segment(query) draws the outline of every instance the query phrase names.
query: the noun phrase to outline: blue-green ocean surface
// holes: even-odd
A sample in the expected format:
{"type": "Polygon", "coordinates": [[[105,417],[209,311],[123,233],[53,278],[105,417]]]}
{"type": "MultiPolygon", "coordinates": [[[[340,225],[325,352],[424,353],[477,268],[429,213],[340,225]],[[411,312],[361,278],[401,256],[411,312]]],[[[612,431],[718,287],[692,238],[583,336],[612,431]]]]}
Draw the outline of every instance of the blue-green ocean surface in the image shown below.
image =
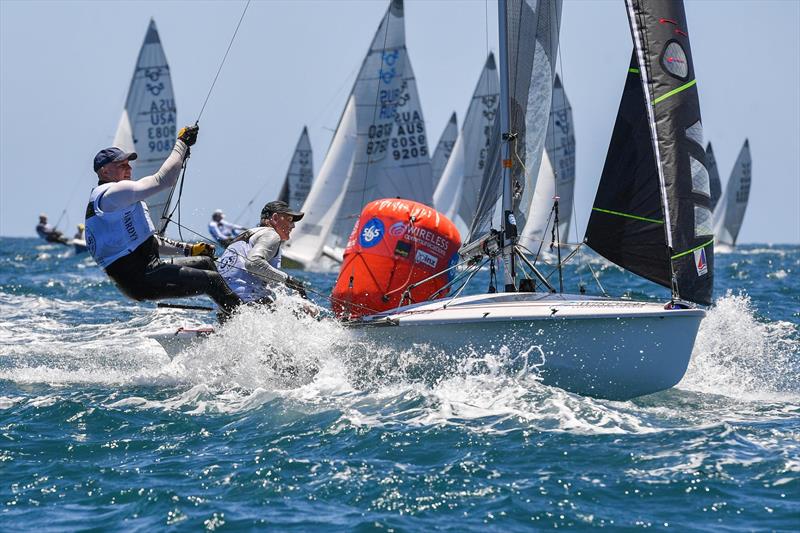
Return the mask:
{"type": "MultiPolygon", "coordinates": [[[[792,531],[800,528],[800,246],[746,246],[716,257],[716,303],[702,324],[688,373],[675,389],[626,402],[591,399],[541,385],[533,375],[504,371],[499,354],[480,354],[486,365],[456,364],[437,380],[420,379],[407,368],[424,366],[412,353],[389,353],[355,345],[335,321],[298,318],[288,309],[269,314],[248,310],[227,323],[222,332],[171,358],[147,335],[181,325],[197,325],[214,319],[209,313],[163,309],[126,300],[87,256],[75,257],[67,248],[31,239],[0,239],[0,530],[136,530],[457,531],[502,531],[667,528],[679,531],[792,531]],[[280,365],[302,368],[307,363],[320,367],[312,378],[293,382],[280,365]]],[[[590,264],[610,295],[666,299],[666,291],[596,259],[566,269],[566,290],[576,292],[581,281],[595,293],[590,264]]],[[[321,292],[329,292],[336,275],[295,272],[321,292]]],[[[485,289],[485,276],[472,292],[485,289]]]]}

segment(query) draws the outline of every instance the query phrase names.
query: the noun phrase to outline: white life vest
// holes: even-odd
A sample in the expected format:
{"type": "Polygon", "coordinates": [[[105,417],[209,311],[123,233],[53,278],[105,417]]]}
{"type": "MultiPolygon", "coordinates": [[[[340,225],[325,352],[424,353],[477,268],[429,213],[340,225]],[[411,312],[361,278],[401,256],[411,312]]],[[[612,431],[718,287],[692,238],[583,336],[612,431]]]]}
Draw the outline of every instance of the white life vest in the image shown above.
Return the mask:
{"type": "MultiPolygon", "coordinates": [[[[230,289],[245,302],[250,302],[275,296],[270,288],[270,283],[248,272],[246,268],[247,256],[253,246],[252,242],[259,232],[255,231],[248,239],[235,242],[228,246],[223,254],[217,262],[217,269],[230,289]]],[[[280,246],[276,255],[267,262],[273,267],[280,270],[282,254],[280,246]]]]}
{"type": "Polygon", "coordinates": [[[151,220],[147,206],[144,202],[140,201],[120,210],[111,212],[103,212],[98,205],[102,195],[113,183],[105,183],[96,187],[92,190],[86,214],[85,227],[86,244],[90,253],[99,266],[105,268],[118,259],[132,252],[155,233],[155,228],[151,220]]]}

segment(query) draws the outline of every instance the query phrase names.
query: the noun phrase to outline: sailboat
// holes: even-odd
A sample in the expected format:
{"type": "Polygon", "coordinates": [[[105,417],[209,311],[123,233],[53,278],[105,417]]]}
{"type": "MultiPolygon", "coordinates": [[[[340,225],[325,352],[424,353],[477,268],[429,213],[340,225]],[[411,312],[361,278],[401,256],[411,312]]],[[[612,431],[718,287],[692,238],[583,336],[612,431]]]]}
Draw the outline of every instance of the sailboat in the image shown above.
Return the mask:
{"type": "Polygon", "coordinates": [[[721,182],[719,172],[711,143],[708,141],[706,148],[706,160],[709,177],[710,187],[710,208],[713,214],[714,213],[722,193],[721,182]]]}
{"type": "Polygon", "coordinates": [[[458,135],[457,115],[454,110],[441,135],[431,158],[432,180],[432,186],[435,191],[444,170],[449,160],[458,135]]]}
{"type": "Polygon", "coordinates": [[[573,205],[575,176],[575,140],[571,106],[559,76],[556,74],[553,87],[552,102],[545,140],[545,148],[540,167],[535,190],[528,213],[531,213],[520,235],[519,243],[524,248],[535,252],[543,248],[543,244],[551,237],[550,242],[556,245],[568,240],[573,205]],[[558,219],[556,231],[552,231],[558,219]],[[558,197],[558,202],[553,201],[558,197]]]}
{"type": "Polygon", "coordinates": [[[402,0],[392,0],[373,39],[348,99],[321,169],[302,208],[306,216],[298,224],[282,255],[306,268],[320,266],[323,257],[340,262],[345,247],[363,206],[375,199],[399,197],[431,205],[433,193],[431,163],[426,130],[415,80],[405,43],[404,8],[402,0]]]}
{"type": "Polygon", "coordinates": [[[752,167],[752,162],[748,140],[746,139],[738,155],[718,208],[714,213],[714,230],[717,246],[722,253],[730,252],[735,246],[747,207],[751,185],[752,167]]]}
{"type": "Polygon", "coordinates": [[[279,195],[278,199],[284,201],[294,210],[300,210],[311,188],[313,177],[313,157],[312,150],[306,126],[304,126],[296,147],[285,179],[279,195]]]}
{"type": "Polygon", "coordinates": [[[465,235],[476,210],[483,173],[488,161],[494,121],[496,116],[499,97],[499,80],[494,55],[489,54],[483,66],[464,119],[461,130],[453,148],[453,152],[432,197],[434,208],[454,222],[461,235],[465,235]]]}
{"type": "Polygon", "coordinates": [[[419,357],[424,350],[473,355],[503,351],[540,377],[545,384],[596,397],[623,400],[667,389],[679,382],[688,366],[696,335],[705,311],[688,303],[710,304],[713,285],[713,239],[710,226],[709,191],[696,82],[683,3],[678,1],[625,0],[635,50],[586,237],[587,245],[623,268],[671,289],[671,299],[666,304],[557,293],[517,246],[517,227],[526,217],[543,150],[552,87],[561,9],[560,0],[499,0],[501,96],[499,106],[500,159],[485,174],[477,213],[461,255],[481,261],[473,268],[502,266],[504,286],[497,290],[493,277],[488,293],[461,297],[459,288],[452,297],[410,305],[360,319],[352,324],[354,335],[392,346],[410,346],[419,357]],[[547,287],[546,292],[530,292],[538,283],[547,287]]]}
{"type": "MultiPolygon", "coordinates": [[[[114,139],[113,144],[125,151],[136,151],[139,158],[133,162],[132,179],[136,180],[155,173],[171,153],[177,133],[175,101],[169,68],[156,26],[155,21],[151,19],[139,54],[129,88],[127,97],[114,139]]],[[[155,227],[159,234],[164,233],[167,223],[168,209],[173,189],[167,189],[147,199],[146,203],[155,227]]]]}

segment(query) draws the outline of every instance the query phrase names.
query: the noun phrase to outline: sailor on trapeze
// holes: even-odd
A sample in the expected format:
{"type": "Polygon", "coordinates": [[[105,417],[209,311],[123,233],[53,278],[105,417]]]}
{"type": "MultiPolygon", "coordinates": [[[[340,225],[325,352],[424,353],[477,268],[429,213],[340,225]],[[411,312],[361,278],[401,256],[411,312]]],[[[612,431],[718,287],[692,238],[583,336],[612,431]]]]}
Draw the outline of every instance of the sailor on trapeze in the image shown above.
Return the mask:
{"type": "Polygon", "coordinates": [[[92,256],[125,295],[139,301],[175,298],[205,294],[212,298],[224,313],[230,313],[241,301],[228,287],[216,269],[213,259],[215,246],[204,243],[186,243],[173,241],[157,235],[144,199],[176,184],[185,156],[196,141],[199,127],[188,126],[181,129],[171,154],[154,175],[131,182],[131,161],[138,157],[135,152],[127,153],[116,147],[103,149],[94,157],[94,169],[99,179],[98,185],[92,190],[86,212],[86,242],[92,256]],[[163,260],[159,257],[161,253],[188,257],[163,260]]]}

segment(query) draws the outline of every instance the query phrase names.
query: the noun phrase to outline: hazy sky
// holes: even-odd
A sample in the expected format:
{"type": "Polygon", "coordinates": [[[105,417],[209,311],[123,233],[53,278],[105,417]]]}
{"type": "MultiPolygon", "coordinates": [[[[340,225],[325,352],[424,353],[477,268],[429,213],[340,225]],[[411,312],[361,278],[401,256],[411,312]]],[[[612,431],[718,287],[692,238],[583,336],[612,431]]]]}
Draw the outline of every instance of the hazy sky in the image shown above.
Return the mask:
{"type": "MultiPolygon", "coordinates": [[[[97,182],[90,166],[95,153],[112,142],[138,52],[150,17],[155,18],[170,66],[180,124],[195,120],[243,8],[244,1],[135,2],[0,0],[0,235],[33,236],[38,212],[48,212],[53,222],[67,205],[70,233],[81,220],[90,189],[97,182]]],[[[339,1],[255,1],[250,7],[200,123],[202,132],[189,166],[182,205],[184,223],[204,234],[212,209],[223,208],[231,220],[263,186],[257,207],[277,195],[302,126],[308,125],[318,171],[363,56],[387,6],[387,0],[339,1]]],[[[705,1],[687,1],[687,13],[706,137],[712,141],[724,184],[745,137],[750,139],[753,161],[753,187],[739,242],[799,243],[800,235],[800,7],[799,1],[705,1]]],[[[605,157],[632,48],[623,1],[564,1],[559,69],[574,112],[577,148],[576,210],[581,237],[605,157]]],[[[406,34],[432,149],[453,109],[462,117],[488,50],[497,51],[496,2],[481,0],[406,0],[406,34]]]]}

